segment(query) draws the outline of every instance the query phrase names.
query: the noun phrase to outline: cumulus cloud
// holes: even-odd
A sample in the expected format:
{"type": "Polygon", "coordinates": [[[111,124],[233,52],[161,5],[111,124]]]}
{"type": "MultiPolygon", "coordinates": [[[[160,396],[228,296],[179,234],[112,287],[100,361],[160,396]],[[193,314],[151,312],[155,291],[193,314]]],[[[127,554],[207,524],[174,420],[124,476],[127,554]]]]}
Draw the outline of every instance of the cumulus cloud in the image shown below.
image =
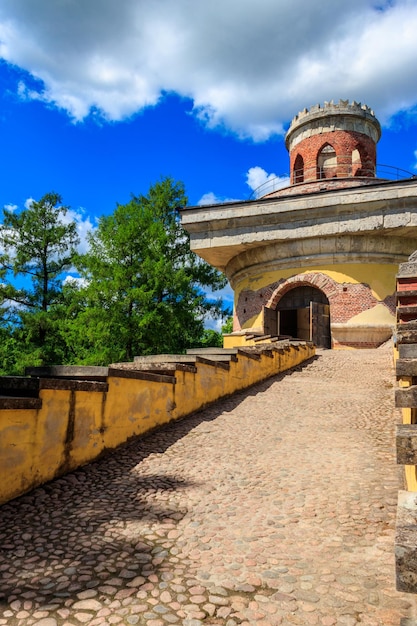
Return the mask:
{"type": "Polygon", "coordinates": [[[214,204],[220,203],[221,201],[213,192],[209,192],[204,194],[198,202],[197,204],[200,206],[204,206],[214,204]]]}
{"type": "Polygon", "coordinates": [[[74,222],[76,223],[77,231],[80,241],[78,248],[78,251],[83,254],[87,252],[88,248],[88,236],[95,228],[91,221],[89,216],[85,214],[85,212],[82,208],[77,211],[72,209],[68,209],[65,215],[62,219],[63,222],[67,224],[74,222]]]}
{"type": "Polygon", "coordinates": [[[230,198],[220,197],[216,195],[216,194],[212,192],[208,192],[203,195],[200,199],[197,204],[199,206],[205,206],[215,204],[230,202],[236,201],[236,199],[230,198]]]}
{"type": "Polygon", "coordinates": [[[18,205],[14,204],[6,204],[4,207],[7,211],[12,212],[12,213],[18,209],[18,205]]]}
{"type": "Polygon", "coordinates": [[[150,2],[99,0],[60,2],[48,0],[2,0],[0,7],[0,57],[28,71],[37,80],[28,85],[23,81],[16,88],[22,98],[37,99],[65,110],[76,122],[93,113],[111,121],[121,120],[157,103],[166,93],[173,92],[193,100],[195,114],[207,127],[227,129],[241,136],[261,140],[282,132],[292,115],[306,106],[334,98],[354,99],[371,105],[381,119],[386,121],[397,112],[412,109],[417,103],[415,69],[417,61],[417,5],[414,0],[351,0],[345,3],[332,0],[311,0],[298,9],[291,0],[227,0],[195,3],[191,0],[154,0],[150,2]]]}
{"type": "Polygon", "coordinates": [[[264,191],[264,194],[277,190],[289,185],[290,180],[288,176],[278,176],[274,173],[267,173],[264,169],[259,166],[256,166],[249,169],[246,176],[246,183],[255,193],[261,186],[264,191]]]}
{"type": "MultiPolygon", "coordinates": [[[[65,215],[61,215],[61,220],[64,224],[68,224],[75,222],[80,242],[77,250],[81,253],[87,252],[88,248],[88,234],[92,232],[95,228],[89,216],[88,216],[83,208],[79,208],[78,210],[68,209],[65,215]]],[[[25,209],[29,209],[35,201],[33,198],[27,198],[24,203],[25,209]]],[[[13,204],[9,204],[4,207],[10,211],[15,211],[19,209],[18,205],[13,204]]]]}

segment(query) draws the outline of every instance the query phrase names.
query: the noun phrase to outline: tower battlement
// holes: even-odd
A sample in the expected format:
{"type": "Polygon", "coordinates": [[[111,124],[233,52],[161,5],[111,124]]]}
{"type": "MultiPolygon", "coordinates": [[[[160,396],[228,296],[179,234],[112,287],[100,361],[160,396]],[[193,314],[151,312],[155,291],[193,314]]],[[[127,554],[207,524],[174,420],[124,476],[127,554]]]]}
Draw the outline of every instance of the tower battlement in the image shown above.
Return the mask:
{"type": "Polygon", "coordinates": [[[368,106],[359,102],[340,99],[337,103],[332,100],[323,104],[317,104],[302,110],[293,118],[286,135],[286,145],[289,152],[298,143],[307,137],[330,131],[355,131],[368,136],[377,144],[381,136],[381,126],[372,109],[368,106]]]}
{"type": "Polygon", "coordinates": [[[325,115],[332,113],[353,114],[367,117],[368,115],[375,118],[374,112],[368,105],[352,101],[351,103],[347,100],[339,99],[339,103],[335,103],[333,100],[329,101],[325,101],[323,105],[319,104],[315,104],[309,108],[305,108],[296,115],[292,120],[290,127],[307,116],[311,116],[316,114],[325,115]]]}

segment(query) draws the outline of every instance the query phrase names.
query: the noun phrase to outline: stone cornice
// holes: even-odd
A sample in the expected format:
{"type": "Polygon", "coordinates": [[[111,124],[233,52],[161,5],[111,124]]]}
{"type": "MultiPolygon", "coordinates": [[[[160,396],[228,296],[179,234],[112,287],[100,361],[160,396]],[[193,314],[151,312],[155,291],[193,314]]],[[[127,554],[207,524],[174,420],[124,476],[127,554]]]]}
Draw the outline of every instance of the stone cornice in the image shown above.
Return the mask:
{"type": "MultiPolygon", "coordinates": [[[[302,240],[318,241],[326,238],[335,242],[346,236],[353,237],[356,243],[364,236],[377,236],[381,255],[385,255],[386,241],[392,238],[402,241],[414,239],[414,247],[404,246],[404,250],[395,252],[395,262],[403,262],[414,248],[417,237],[417,180],[411,179],[405,181],[382,183],[367,187],[321,192],[247,202],[239,202],[203,207],[186,208],[181,211],[182,224],[190,234],[191,248],[212,265],[229,273],[233,259],[249,251],[267,246],[293,243],[302,240]]],[[[361,244],[355,243],[356,247],[362,248],[361,244]]],[[[290,253],[286,258],[294,258],[290,253]]]]}

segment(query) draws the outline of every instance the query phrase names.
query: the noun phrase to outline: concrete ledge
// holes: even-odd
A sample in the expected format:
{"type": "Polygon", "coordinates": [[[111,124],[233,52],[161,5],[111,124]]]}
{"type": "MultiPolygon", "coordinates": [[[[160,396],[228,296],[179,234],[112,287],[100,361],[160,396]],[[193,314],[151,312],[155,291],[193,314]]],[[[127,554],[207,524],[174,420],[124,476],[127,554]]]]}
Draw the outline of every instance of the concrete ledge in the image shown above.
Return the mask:
{"type": "Polygon", "coordinates": [[[107,392],[108,386],[106,382],[83,380],[47,379],[39,379],[39,389],[80,391],[97,392],[107,392]]]}
{"type": "Polygon", "coordinates": [[[353,345],[362,344],[366,347],[372,346],[377,347],[383,344],[391,338],[393,333],[394,325],[371,325],[352,325],[337,323],[331,323],[331,332],[332,338],[335,343],[348,346],[353,345]]]}
{"type": "Polygon", "coordinates": [[[4,376],[6,377],[0,377],[0,396],[27,397],[38,397],[39,387],[39,380],[25,377],[4,376]]]}
{"type": "Polygon", "coordinates": [[[413,424],[408,424],[404,425],[397,425],[396,438],[397,464],[406,465],[417,465],[417,425],[413,424]]]}
{"type": "Polygon", "coordinates": [[[132,370],[124,369],[120,369],[109,367],[109,378],[120,378],[136,380],[146,380],[155,382],[170,383],[172,384],[175,383],[175,377],[171,375],[170,376],[157,373],[152,373],[148,371],[132,370]]]}
{"type": "Polygon", "coordinates": [[[417,593],[417,492],[399,491],[398,498],[395,549],[396,579],[396,587],[398,591],[409,593],[417,593]]]}
{"type": "Polygon", "coordinates": [[[198,355],[202,356],[211,355],[235,355],[239,352],[237,348],[218,348],[215,347],[211,348],[201,348],[187,349],[186,352],[187,355],[198,355]]]}
{"type": "Polygon", "coordinates": [[[4,397],[0,396],[0,410],[5,410],[28,409],[40,409],[42,406],[42,401],[40,398],[26,397],[4,397]]]}
{"type": "Polygon", "coordinates": [[[42,378],[67,378],[87,380],[105,380],[108,374],[108,367],[88,366],[52,366],[48,367],[30,367],[26,368],[25,372],[27,376],[42,378]]]}
{"type": "Polygon", "coordinates": [[[128,363],[123,363],[113,364],[109,366],[109,369],[121,371],[139,371],[170,376],[175,375],[175,372],[191,372],[195,373],[198,369],[193,365],[181,363],[151,363],[151,364],[135,362],[130,362],[128,363]]]}

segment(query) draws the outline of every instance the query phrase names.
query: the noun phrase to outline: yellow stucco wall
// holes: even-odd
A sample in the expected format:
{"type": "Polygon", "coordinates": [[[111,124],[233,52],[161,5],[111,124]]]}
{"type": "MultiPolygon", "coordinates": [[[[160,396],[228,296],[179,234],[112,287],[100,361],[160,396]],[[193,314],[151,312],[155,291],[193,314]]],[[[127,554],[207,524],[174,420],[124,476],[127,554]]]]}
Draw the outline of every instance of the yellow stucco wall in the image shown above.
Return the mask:
{"type": "MultiPolygon", "coordinates": [[[[395,292],[396,284],[396,274],[398,266],[391,264],[363,263],[352,264],[325,265],[309,266],[305,268],[296,268],[273,271],[259,271],[258,275],[244,278],[236,285],[234,293],[234,305],[236,311],[240,295],[244,290],[257,291],[266,288],[275,283],[295,277],[301,274],[319,273],[328,277],[340,285],[345,284],[368,284],[374,298],[381,303],[352,317],[344,325],[350,327],[392,327],[395,323],[395,317],[382,302],[386,297],[390,296],[395,292]]],[[[261,312],[242,322],[241,330],[257,332],[263,332],[263,313],[261,312]]],[[[230,344],[224,343],[225,347],[230,344]]]]}
{"type": "Polygon", "coordinates": [[[289,346],[284,349],[271,348],[254,359],[239,353],[226,367],[197,361],[195,368],[175,371],[175,378],[161,377],[157,380],[112,375],[108,379],[108,391],[89,391],[62,389],[41,389],[40,394],[42,405],[40,409],[0,409],[0,504],[20,495],[39,485],[78,467],[96,458],[106,449],[110,449],[169,421],[186,416],[219,399],[292,367],[314,356],[314,346],[307,345],[289,346]]]}
{"type": "Polygon", "coordinates": [[[396,286],[396,274],[399,266],[391,264],[383,264],[363,263],[361,264],[348,264],[308,266],[304,268],[300,268],[266,272],[260,271],[259,275],[246,278],[239,282],[235,289],[235,304],[242,290],[256,290],[264,288],[277,281],[290,278],[299,274],[317,272],[323,273],[331,278],[339,284],[346,283],[356,284],[365,283],[370,285],[374,297],[378,300],[382,300],[386,297],[394,293],[396,286]]]}

